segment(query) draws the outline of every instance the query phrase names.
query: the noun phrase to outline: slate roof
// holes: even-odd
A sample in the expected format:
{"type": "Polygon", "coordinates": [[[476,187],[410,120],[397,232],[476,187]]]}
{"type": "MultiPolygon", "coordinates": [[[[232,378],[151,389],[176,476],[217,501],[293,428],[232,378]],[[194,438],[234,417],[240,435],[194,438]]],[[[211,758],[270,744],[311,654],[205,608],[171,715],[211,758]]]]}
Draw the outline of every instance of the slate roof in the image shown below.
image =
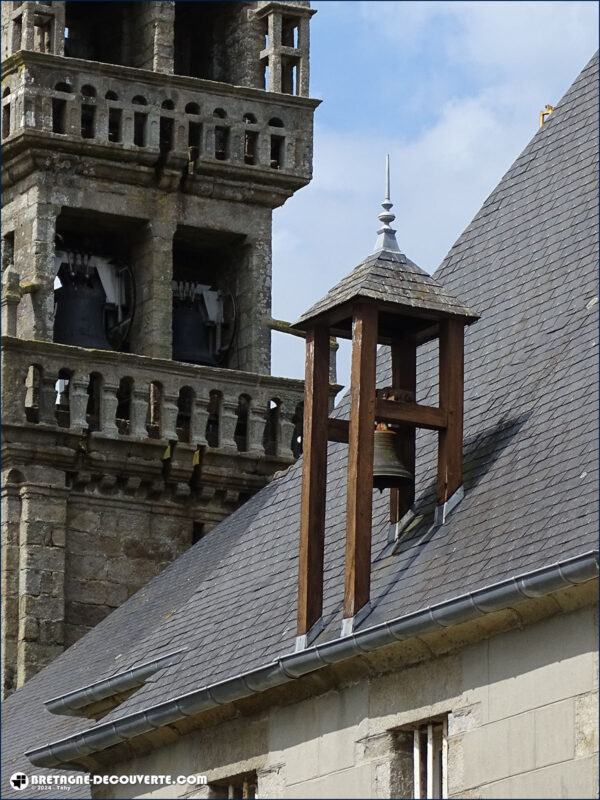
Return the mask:
{"type": "Polygon", "coordinates": [[[464,317],[468,323],[475,322],[479,316],[450,293],[440,282],[419,267],[402,253],[383,249],[371,254],[365,259],[295,322],[293,327],[302,328],[307,322],[326,315],[332,315],[337,321],[341,309],[358,296],[384,303],[400,304],[410,308],[433,312],[438,315],[464,317]]]}
{"type": "MultiPolygon", "coordinates": [[[[482,315],[478,324],[466,330],[465,361],[465,496],[445,526],[432,529],[435,435],[426,431],[418,438],[417,511],[421,519],[408,531],[392,555],[388,546],[388,499],[374,492],[372,612],[361,624],[361,629],[527,571],[595,549],[597,542],[598,393],[597,371],[598,297],[597,120],[598,57],[593,58],[447,255],[435,277],[482,315]]],[[[183,646],[188,648],[179,663],[164,668],[102,721],[114,720],[164,700],[265,664],[294,649],[301,463],[266,487],[3,704],[3,780],[17,769],[32,770],[22,753],[94,725],[86,720],[49,714],[42,702],[183,646]]],[[[345,510],[346,445],[330,444],[324,598],[325,638],[339,635],[342,611],[345,510]]],[[[418,401],[433,404],[434,345],[420,347],[418,401]]],[[[380,350],[378,378],[382,386],[390,382],[387,351],[380,350]]],[[[20,796],[5,785],[1,796],[20,796]]],[[[87,795],[72,789],[70,798],[87,795]]]]}

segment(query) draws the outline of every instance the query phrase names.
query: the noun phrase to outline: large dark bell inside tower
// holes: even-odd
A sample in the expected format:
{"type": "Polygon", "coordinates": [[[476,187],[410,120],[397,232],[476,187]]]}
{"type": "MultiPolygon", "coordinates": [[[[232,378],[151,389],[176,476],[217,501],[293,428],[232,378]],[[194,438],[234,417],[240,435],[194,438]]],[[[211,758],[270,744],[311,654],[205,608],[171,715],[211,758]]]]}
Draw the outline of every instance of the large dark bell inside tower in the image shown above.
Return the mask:
{"type": "Polygon", "coordinates": [[[193,303],[188,300],[174,299],[173,316],[173,360],[200,365],[217,366],[216,354],[213,341],[214,337],[214,326],[210,326],[208,315],[202,302],[193,303]]]}
{"type": "Polygon", "coordinates": [[[95,269],[85,280],[79,280],[67,274],[61,277],[62,286],[54,291],[55,307],[54,342],[88,348],[108,350],[112,349],[106,334],[105,315],[106,295],[95,269]]]}

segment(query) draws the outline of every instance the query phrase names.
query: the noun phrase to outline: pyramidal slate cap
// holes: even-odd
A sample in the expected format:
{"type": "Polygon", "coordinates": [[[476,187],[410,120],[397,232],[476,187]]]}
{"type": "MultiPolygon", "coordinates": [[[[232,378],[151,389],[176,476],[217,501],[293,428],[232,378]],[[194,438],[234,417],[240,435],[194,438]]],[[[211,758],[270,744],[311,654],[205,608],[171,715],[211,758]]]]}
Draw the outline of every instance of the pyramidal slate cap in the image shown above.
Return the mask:
{"type": "MultiPolygon", "coordinates": [[[[301,330],[320,324],[327,324],[331,329],[332,334],[346,338],[350,336],[353,303],[362,299],[375,303],[384,314],[404,314],[414,319],[413,329],[419,343],[436,336],[437,332],[431,322],[450,317],[461,317],[467,325],[474,322],[480,317],[450,293],[436,280],[404,255],[400,250],[396,237],[396,231],[390,226],[396,217],[391,211],[389,169],[389,155],[386,160],[386,194],[382,204],[383,211],[378,217],[383,226],[378,230],[374,251],[296,321],[291,327],[301,330]],[[430,321],[425,326],[417,324],[416,318],[430,321]]],[[[412,332],[409,324],[405,332],[412,332]]],[[[397,330],[397,325],[387,324],[397,330]]]]}

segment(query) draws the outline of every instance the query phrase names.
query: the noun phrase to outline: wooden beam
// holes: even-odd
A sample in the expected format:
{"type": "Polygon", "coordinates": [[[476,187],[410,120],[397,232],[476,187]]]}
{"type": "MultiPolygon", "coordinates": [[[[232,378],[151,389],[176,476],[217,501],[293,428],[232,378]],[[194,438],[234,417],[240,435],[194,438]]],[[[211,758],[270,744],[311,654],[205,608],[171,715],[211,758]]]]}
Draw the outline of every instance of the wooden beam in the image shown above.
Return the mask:
{"type": "Polygon", "coordinates": [[[328,440],[332,442],[345,443],[347,444],[349,440],[349,420],[344,419],[330,418],[328,421],[328,440]]]}
{"type": "Polygon", "coordinates": [[[376,400],[375,416],[378,422],[385,422],[389,424],[404,423],[427,429],[440,430],[447,426],[447,413],[445,409],[404,402],[388,400],[376,400]]]}
{"type": "Polygon", "coordinates": [[[302,492],[301,507],[299,572],[298,579],[298,635],[304,635],[322,615],[324,539],[327,467],[327,437],[329,390],[329,333],[326,327],[320,326],[307,332],[306,339],[305,391],[304,410],[302,492]]]}
{"type": "Polygon", "coordinates": [[[441,322],[439,353],[439,401],[440,409],[447,414],[447,424],[445,429],[440,430],[438,442],[438,467],[437,502],[439,506],[447,501],[462,484],[463,414],[464,354],[464,328],[462,320],[450,319],[441,322]]]}
{"type": "Polygon", "coordinates": [[[373,472],[373,445],[374,437],[376,358],[378,313],[375,306],[364,303],[357,303],[353,311],[351,376],[350,387],[351,400],[349,434],[347,504],[346,558],[345,579],[344,618],[353,618],[369,600],[370,590],[373,472]]]}
{"type": "MultiPolygon", "coordinates": [[[[413,480],[404,487],[390,490],[390,522],[393,524],[399,521],[402,517],[414,504],[415,492],[414,476],[415,472],[415,427],[410,425],[401,425],[397,431],[397,452],[403,464],[413,476],[413,480]]],[[[392,391],[411,393],[414,399],[416,388],[416,343],[406,340],[402,340],[391,345],[392,377],[392,391]]]]}

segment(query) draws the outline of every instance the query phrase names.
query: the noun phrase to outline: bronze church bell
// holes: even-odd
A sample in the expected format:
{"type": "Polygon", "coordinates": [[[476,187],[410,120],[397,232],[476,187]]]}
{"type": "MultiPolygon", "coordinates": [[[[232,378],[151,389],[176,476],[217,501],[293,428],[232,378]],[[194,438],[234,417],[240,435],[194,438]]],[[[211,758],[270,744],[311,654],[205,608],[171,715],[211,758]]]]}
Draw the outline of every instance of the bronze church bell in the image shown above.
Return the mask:
{"type": "Polygon", "coordinates": [[[373,486],[381,491],[386,488],[400,488],[413,480],[413,475],[407,470],[398,456],[395,447],[396,433],[388,428],[387,424],[379,423],[374,433],[374,454],[373,477],[373,486]]]}

